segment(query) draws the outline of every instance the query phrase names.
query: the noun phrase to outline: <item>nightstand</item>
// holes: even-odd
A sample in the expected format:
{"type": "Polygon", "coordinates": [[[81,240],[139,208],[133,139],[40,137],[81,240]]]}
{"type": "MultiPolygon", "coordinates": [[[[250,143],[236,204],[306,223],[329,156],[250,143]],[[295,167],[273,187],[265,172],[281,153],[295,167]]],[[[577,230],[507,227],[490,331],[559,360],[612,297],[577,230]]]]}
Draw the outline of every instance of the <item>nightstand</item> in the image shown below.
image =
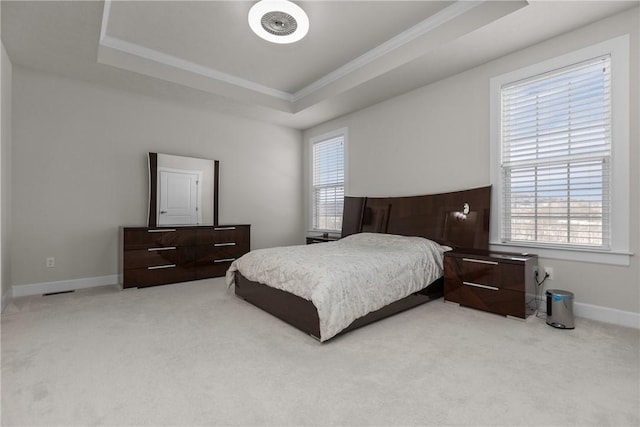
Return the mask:
{"type": "Polygon", "coordinates": [[[536,294],[535,273],[538,263],[538,255],[471,249],[456,249],[445,254],[444,261],[444,299],[465,306],[503,315],[516,317],[524,319],[535,311],[526,302],[533,300],[536,294]]]}
{"type": "Polygon", "coordinates": [[[339,237],[333,237],[313,236],[307,236],[306,239],[306,244],[311,244],[329,242],[339,240],[339,237]]]}

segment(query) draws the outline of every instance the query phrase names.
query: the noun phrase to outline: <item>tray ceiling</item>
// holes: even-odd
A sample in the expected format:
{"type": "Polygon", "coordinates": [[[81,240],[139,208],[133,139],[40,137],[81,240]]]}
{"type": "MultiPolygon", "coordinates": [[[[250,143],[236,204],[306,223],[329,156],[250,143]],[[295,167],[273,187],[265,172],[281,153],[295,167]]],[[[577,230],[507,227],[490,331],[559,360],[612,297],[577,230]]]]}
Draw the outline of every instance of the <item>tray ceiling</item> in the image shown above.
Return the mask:
{"type": "Polygon", "coordinates": [[[194,1],[14,2],[4,0],[2,4],[2,38],[11,60],[15,64],[171,98],[180,101],[196,102],[232,113],[247,115],[303,129],[482,63],[509,52],[638,4],[634,2],[600,2],[450,1],[296,1],[310,17],[310,32],[304,39],[291,45],[272,44],[257,37],[248,27],[247,14],[254,1],[194,1]],[[549,15],[549,3],[555,5],[553,17],[549,15]],[[514,37],[502,37],[509,30],[514,37]],[[512,33],[520,27],[522,34],[512,33]]]}

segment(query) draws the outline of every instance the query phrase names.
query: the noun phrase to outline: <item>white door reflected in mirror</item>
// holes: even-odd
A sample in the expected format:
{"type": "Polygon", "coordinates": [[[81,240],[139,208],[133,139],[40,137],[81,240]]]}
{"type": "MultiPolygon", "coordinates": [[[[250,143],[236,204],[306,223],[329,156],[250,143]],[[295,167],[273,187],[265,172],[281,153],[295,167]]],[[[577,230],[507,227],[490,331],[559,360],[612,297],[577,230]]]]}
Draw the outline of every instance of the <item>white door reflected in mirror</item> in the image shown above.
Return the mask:
{"type": "Polygon", "coordinates": [[[149,198],[148,227],[165,226],[210,225],[217,225],[218,217],[218,198],[219,162],[214,160],[150,152],[148,157],[149,175],[149,198]]]}
{"type": "Polygon", "coordinates": [[[201,191],[202,171],[198,170],[185,170],[159,167],[158,172],[160,180],[160,189],[158,203],[158,225],[177,225],[200,224],[202,223],[201,205],[202,197],[201,191]]]}

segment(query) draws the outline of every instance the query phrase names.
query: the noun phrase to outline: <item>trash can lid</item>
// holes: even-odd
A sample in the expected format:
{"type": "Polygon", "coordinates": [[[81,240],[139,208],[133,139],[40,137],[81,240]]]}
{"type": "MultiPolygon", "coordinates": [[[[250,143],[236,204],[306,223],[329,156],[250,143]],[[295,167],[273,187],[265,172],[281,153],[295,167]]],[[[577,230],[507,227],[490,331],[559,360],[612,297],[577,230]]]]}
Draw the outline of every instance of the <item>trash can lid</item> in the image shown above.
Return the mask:
{"type": "Polygon", "coordinates": [[[563,290],[551,289],[545,292],[546,295],[554,296],[571,297],[571,298],[575,295],[571,292],[563,290]]]}

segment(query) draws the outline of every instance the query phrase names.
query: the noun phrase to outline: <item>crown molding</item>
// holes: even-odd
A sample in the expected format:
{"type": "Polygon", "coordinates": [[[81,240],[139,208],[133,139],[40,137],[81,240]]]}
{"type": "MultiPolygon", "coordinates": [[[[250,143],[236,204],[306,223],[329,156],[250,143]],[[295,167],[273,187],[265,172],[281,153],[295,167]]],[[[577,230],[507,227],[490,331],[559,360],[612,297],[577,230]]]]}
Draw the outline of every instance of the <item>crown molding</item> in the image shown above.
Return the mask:
{"type": "Polygon", "coordinates": [[[101,46],[112,49],[185,71],[246,89],[290,102],[294,99],[291,94],[244,79],[204,66],[152,49],[120,39],[110,36],[105,36],[100,41],[101,46]]]}
{"type": "Polygon", "coordinates": [[[99,42],[101,42],[106,36],[107,28],[109,20],[111,7],[111,0],[105,0],[103,8],[103,13],[102,17],[100,37],[99,42]]]}
{"type": "Polygon", "coordinates": [[[408,43],[413,41],[457,17],[467,12],[485,2],[485,0],[473,1],[463,1],[459,0],[453,4],[390,39],[340,67],[293,94],[294,102],[299,100],[342,78],[408,43]]]}
{"type": "Polygon", "coordinates": [[[270,96],[290,102],[293,100],[291,94],[244,79],[171,55],[111,36],[107,35],[108,22],[110,17],[112,0],[105,0],[104,6],[99,44],[101,46],[119,51],[155,62],[209,78],[270,96]]]}
{"type": "Polygon", "coordinates": [[[113,0],[105,0],[104,5],[99,45],[191,73],[293,103],[302,99],[364,67],[378,59],[425,35],[444,24],[486,2],[486,0],[478,0],[472,1],[458,0],[453,4],[381,44],[294,93],[286,92],[245,79],[168,54],[111,36],[107,35],[107,31],[111,10],[111,4],[113,0]]]}

